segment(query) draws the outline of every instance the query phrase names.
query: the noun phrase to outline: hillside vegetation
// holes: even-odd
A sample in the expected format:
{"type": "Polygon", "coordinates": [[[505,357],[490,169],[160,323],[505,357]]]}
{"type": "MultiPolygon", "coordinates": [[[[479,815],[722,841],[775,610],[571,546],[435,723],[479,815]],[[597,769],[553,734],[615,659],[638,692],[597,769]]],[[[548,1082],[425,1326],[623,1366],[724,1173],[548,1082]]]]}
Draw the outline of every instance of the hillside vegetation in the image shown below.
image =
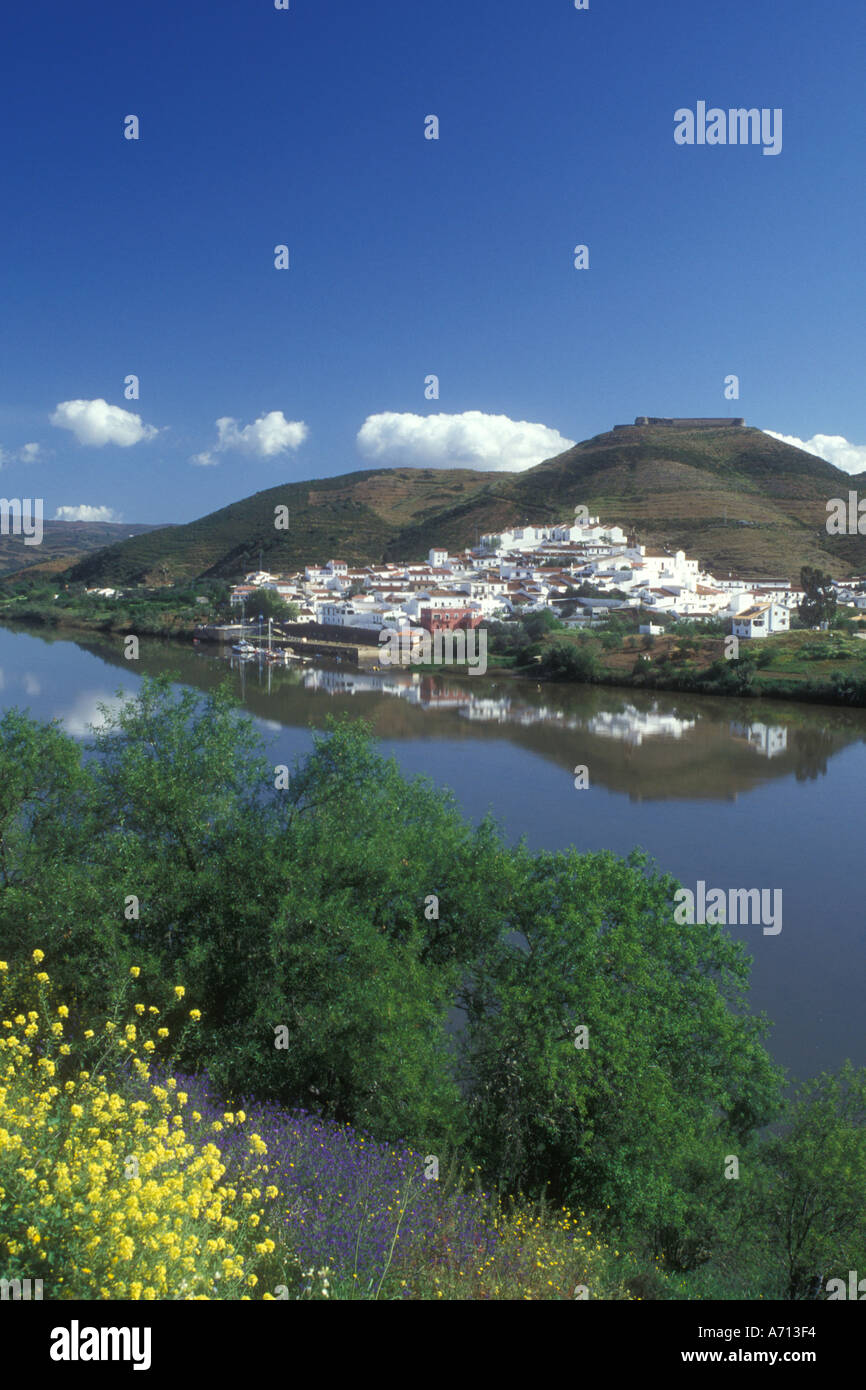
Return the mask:
{"type": "Polygon", "coordinates": [[[86,557],[73,568],[70,578],[95,583],[177,582],[200,577],[232,578],[259,565],[260,552],[265,566],[280,571],[292,571],[309,563],[338,557],[357,564],[380,560],[385,550],[397,544],[404,529],[439,514],[476,492],[489,475],[468,470],[438,470],[386,469],[273,487],[191,522],[108,547],[98,555],[86,557]],[[275,530],[275,507],[289,507],[289,529],[275,530]]]}
{"type": "Polygon", "coordinates": [[[795,575],[803,564],[812,564],[838,577],[866,567],[866,536],[828,536],[826,501],[846,496],[853,479],[826,462],[749,427],[683,430],[654,426],[633,426],[601,434],[521,474],[429,469],[380,469],[273,487],[194,521],[115,544],[76,563],[70,577],[93,583],[173,582],[199,577],[234,578],[260,563],[282,572],[338,557],[356,564],[422,557],[434,543],[454,551],[476,543],[478,535],[516,523],[553,521],[567,517],[581,504],[635,534],[645,545],[684,548],[717,574],[795,575]],[[278,504],[289,507],[289,530],[276,531],[273,518],[278,504]]]}
{"type": "Polygon", "coordinates": [[[149,525],[100,522],[74,522],[47,520],[43,522],[43,537],[41,545],[27,545],[22,535],[0,533],[0,575],[25,572],[51,574],[65,570],[78,558],[91,552],[100,551],[113,543],[158,529],[149,525]]]}

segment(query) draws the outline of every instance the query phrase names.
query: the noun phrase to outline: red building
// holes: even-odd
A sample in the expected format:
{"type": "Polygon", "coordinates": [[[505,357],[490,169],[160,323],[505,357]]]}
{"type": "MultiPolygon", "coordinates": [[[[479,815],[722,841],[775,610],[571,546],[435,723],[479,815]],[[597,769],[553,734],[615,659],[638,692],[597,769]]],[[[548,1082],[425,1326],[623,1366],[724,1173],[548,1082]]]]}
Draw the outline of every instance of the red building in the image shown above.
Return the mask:
{"type": "Polygon", "coordinates": [[[459,628],[470,629],[477,627],[482,620],[482,614],[476,610],[468,607],[458,608],[442,608],[428,607],[420,609],[419,620],[419,625],[432,633],[439,631],[451,631],[459,628]]]}

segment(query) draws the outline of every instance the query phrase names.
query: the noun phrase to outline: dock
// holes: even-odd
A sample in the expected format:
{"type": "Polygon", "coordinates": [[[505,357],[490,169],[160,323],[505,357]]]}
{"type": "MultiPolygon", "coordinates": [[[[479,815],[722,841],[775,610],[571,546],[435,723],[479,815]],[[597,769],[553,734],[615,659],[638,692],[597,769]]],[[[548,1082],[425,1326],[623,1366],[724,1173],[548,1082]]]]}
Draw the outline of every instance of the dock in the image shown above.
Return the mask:
{"type": "MultiPolygon", "coordinates": [[[[289,650],[301,655],[338,659],[363,669],[379,665],[380,648],[366,643],[341,640],[327,640],[320,637],[309,638],[302,634],[287,634],[282,629],[273,628],[269,645],[273,651],[289,650]]],[[[204,625],[196,630],[196,640],[225,644],[237,642],[242,638],[263,652],[267,651],[268,639],[264,632],[260,639],[257,631],[252,631],[250,625],[233,624],[217,626],[204,625]]]]}

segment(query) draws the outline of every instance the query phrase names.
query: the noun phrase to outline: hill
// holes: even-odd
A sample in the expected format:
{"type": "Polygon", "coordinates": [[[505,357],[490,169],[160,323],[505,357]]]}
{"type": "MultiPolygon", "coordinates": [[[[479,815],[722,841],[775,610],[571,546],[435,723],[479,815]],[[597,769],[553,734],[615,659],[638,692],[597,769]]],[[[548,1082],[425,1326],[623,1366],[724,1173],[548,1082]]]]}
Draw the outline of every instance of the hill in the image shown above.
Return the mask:
{"type": "Polygon", "coordinates": [[[413,527],[401,537],[400,555],[425,553],[431,543],[465,544],[476,528],[490,532],[514,522],[544,522],[566,517],[581,502],[605,520],[617,523],[651,547],[682,548],[720,576],[734,574],[795,576],[803,564],[813,564],[838,576],[866,566],[866,537],[830,537],[825,530],[827,500],[845,496],[853,484],[849,475],[822,460],[749,427],[696,428],[689,430],[653,425],[621,427],[594,437],[522,474],[487,475],[487,484],[469,502],[413,527]]]}
{"type": "Polygon", "coordinates": [[[516,523],[560,520],[580,504],[632,532],[650,547],[683,548],[716,573],[796,576],[802,564],[812,564],[838,576],[866,568],[866,537],[831,537],[825,530],[827,500],[846,496],[853,478],[820,459],[747,426],[646,424],[615,427],[519,474],[429,469],[381,469],[271,488],[193,522],[123,541],[76,563],[70,577],[91,582],[173,581],[207,575],[232,578],[260,564],[280,572],[339,557],[355,564],[422,557],[435,544],[456,550],[476,543],[477,536],[516,523]],[[274,530],[274,507],[289,506],[289,531],[274,530]]]}
{"type": "Polygon", "coordinates": [[[278,571],[295,570],[311,562],[336,558],[359,564],[381,559],[385,550],[398,545],[401,534],[410,527],[429,522],[435,531],[435,517],[472,496],[490,475],[469,470],[411,469],[379,469],[306,482],[279,485],[232,504],[195,521],[116,544],[75,564],[70,577],[88,582],[172,582],[201,576],[231,578],[259,566],[260,552],[265,566],[278,571]],[[275,530],[275,507],[289,507],[289,530],[275,530]]]}
{"type": "Polygon", "coordinates": [[[68,569],[70,564],[83,555],[104,549],[114,543],[158,529],[152,525],[96,522],[45,520],[43,524],[43,540],[40,546],[26,546],[23,537],[16,535],[0,535],[0,575],[7,577],[20,574],[55,573],[68,569]]]}

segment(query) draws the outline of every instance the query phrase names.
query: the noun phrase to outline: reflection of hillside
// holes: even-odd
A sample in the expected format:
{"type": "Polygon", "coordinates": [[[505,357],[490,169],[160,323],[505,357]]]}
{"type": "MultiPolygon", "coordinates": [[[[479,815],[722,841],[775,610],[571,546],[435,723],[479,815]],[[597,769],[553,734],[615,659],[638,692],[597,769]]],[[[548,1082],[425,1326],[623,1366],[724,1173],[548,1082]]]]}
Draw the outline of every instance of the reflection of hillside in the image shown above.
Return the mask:
{"type": "MultiPolygon", "coordinates": [[[[342,712],[366,719],[380,737],[393,740],[426,738],[507,740],[571,772],[578,763],[589,767],[590,783],[637,800],[727,800],[773,779],[793,775],[802,780],[824,775],[830,757],[851,742],[866,738],[866,711],[827,707],[581,686],[539,685],[529,681],[431,675],[405,670],[366,673],[347,666],[270,668],[257,662],[236,664],[220,657],[215,648],[144,641],[135,673],[172,672],[189,685],[208,690],[227,678],[251,713],[268,723],[296,727],[323,726],[327,715],[342,712]]],[[[118,642],[78,644],[106,663],[130,673],[118,642]]]]}

